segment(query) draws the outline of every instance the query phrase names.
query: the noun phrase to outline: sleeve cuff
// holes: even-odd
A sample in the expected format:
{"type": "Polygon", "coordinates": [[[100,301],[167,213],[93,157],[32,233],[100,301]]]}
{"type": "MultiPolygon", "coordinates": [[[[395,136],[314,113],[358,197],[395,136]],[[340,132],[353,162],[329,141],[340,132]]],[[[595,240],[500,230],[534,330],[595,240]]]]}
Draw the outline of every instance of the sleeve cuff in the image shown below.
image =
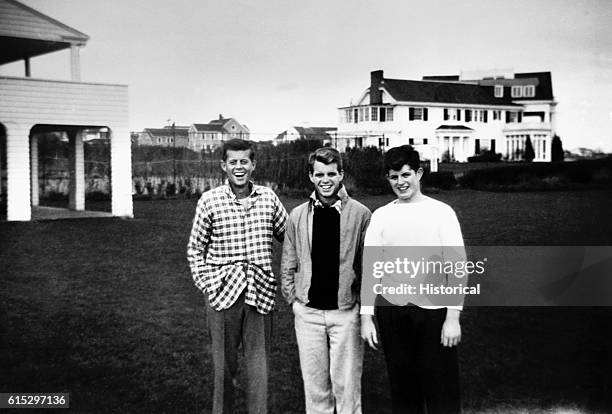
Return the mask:
{"type": "Polygon", "coordinates": [[[362,305],[360,309],[360,314],[363,315],[374,315],[374,306],[366,306],[362,305]]]}

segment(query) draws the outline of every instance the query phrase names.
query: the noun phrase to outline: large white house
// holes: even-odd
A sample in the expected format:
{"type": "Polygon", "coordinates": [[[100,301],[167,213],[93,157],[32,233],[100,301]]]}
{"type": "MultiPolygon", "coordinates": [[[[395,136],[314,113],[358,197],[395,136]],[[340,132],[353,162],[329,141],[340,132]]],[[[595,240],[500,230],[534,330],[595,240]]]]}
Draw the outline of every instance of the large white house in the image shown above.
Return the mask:
{"type": "Polygon", "coordinates": [[[514,73],[510,70],[473,71],[451,76],[426,76],[421,80],[402,80],[385,78],[382,70],[371,72],[370,87],[365,90],[354,105],[339,108],[340,116],[337,146],[340,150],[356,146],[376,146],[382,149],[410,143],[417,148],[425,159],[450,160],[465,162],[471,156],[480,154],[484,150],[501,153],[504,160],[519,160],[523,158],[527,136],[531,141],[535,155],[534,161],[551,161],[551,141],[555,133],[554,120],[555,101],[553,96],[550,72],[524,73],[514,73]]]}

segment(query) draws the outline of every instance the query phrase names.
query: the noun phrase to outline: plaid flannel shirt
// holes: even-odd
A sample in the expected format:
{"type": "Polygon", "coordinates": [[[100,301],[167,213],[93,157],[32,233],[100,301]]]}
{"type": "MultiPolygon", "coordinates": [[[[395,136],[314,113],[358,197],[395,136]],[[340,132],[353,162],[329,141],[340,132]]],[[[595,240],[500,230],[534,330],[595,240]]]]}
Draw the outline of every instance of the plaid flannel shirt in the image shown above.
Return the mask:
{"type": "Polygon", "coordinates": [[[287,218],[287,212],[274,192],[269,188],[252,184],[252,191],[246,199],[246,207],[242,205],[227,183],[204,193],[198,202],[188,245],[187,255],[192,275],[196,286],[207,295],[210,306],[217,311],[227,309],[233,305],[246,288],[245,303],[254,306],[259,313],[266,314],[274,309],[277,282],[271,267],[273,236],[282,242],[287,218]]]}

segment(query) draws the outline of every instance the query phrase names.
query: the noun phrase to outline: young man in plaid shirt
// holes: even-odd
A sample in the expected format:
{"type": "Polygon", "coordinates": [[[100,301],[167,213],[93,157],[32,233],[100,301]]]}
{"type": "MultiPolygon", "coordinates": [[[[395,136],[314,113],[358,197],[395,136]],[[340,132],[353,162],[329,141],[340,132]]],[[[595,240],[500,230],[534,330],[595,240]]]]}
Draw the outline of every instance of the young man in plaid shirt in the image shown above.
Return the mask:
{"type": "Polygon", "coordinates": [[[277,284],[271,266],[273,237],[282,242],[284,236],[287,213],[276,194],[269,188],[253,184],[249,179],[255,167],[254,150],[250,141],[233,139],[224,143],[221,167],[227,176],[227,183],[204,193],[199,200],[188,245],[187,255],[195,285],[207,296],[208,305],[207,314],[212,343],[212,353],[214,369],[213,414],[229,413],[233,412],[234,390],[233,381],[237,371],[238,346],[242,343],[247,375],[247,405],[250,413],[267,413],[269,358],[271,329],[271,312],[274,307],[277,284]]]}

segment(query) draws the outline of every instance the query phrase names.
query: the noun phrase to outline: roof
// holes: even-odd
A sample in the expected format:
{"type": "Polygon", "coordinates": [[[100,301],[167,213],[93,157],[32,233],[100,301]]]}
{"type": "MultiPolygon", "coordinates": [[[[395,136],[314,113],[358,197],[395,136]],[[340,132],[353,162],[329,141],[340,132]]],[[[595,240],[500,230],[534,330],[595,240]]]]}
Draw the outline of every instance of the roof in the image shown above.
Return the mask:
{"type": "Polygon", "coordinates": [[[459,81],[459,75],[434,75],[432,76],[423,76],[423,80],[429,80],[448,81],[459,81]]]}
{"type": "Polygon", "coordinates": [[[550,100],[554,99],[552,85],[551,72],[532,72],[530,73],[519,73],[515,74],[515,78],[519,79],[534,78],[538,80],[539,84],[535,89],[536,93],[535,97],[529,98],[521,98],[527,100],[550,100]]]}
{"type": "MultiPolygon", "coordinates": [[[[536,93],[534,97],[525,98],[524,97],[519,100],[550,100],[554,99],[552,85],[551,72],[528,72],[524,73],[515,73],[513,78],[507,78],[471,80],[469,83],[479,82],[477,83],[485,86],[498,85],[502,85],[509,90],[504,90],[504,95],[510,96],[509,88],[513,85],[536,85],[535,89],[536,93]]],[[[436,75],[434,76],[423,76],[423,80],[432,80],[452,82],[461,82],[458,75],[436,75]]]]}
{"type": "Polygon", "coordinates": [[[321,139],[332,138],[328,133],[337,131],[337,128],[333,127],[301,127],[297,126],[293,128],[300,134],[300,138],[309,139],[321,139]]]}
{"type": "Polygon", "coordinates": [[[192,124],[197,132],[210,132],[235,133],[226,125],[232,121],[241,127],[245,131],[243,132],[248,132],[246,125],[241,124],[233,118],[220,118],[211,120],[209,123],[198,123],[192,124]]]}
{"type": "MultiPolygon", "coordinates": [[[[331,137],[330,133],[333,133],[337,131],[337,127],[307,127],[296,126],[292,127],[297,131],[299,135],[299,139],[316,140],[330,139],[331,137]]],[[[281,140],[287,135],[287,131],[285,131],[279,135],[275,138],[281,140]]]]}
{"type": "Polygon", "coordinates": [[[167,127],[165,128],[145,128],[143,132],[148,132],[152,136],[173,136],[173,135],[186,137],[188,134],[188,127],[175,127],[174,134],[171,127],[167,127]]]}
{"type": "Polygon", "coordinates": [[[435,129],[438,130],[466,130],[473,131],[473,129],[463,125],[442,125],[435,129]]]}
{"type": "Polygon", "coordinates": [[[193,127],[199,132],[226,132],[226,130],[224,129],[222,124],[216,123],[214,124],[193,124],[193,127]]]}
{"type": "Polygon", "coordinates": [[[512,106],[514,105],[507,93],[501,98],[494,97],[494,87],[456,82],[450,82],[390,79],[385,78],[381,84],[394,99],[398,101],[411,102],[429,102],[453,104],[494,105],[512,106]]]}
{"type": "Polygon", "coordinates": [[[73,44],[84,45],[90,39],[87,35],[15,0],[0,0],[0,64],[3,64],[68,48],[73,44]]]}

